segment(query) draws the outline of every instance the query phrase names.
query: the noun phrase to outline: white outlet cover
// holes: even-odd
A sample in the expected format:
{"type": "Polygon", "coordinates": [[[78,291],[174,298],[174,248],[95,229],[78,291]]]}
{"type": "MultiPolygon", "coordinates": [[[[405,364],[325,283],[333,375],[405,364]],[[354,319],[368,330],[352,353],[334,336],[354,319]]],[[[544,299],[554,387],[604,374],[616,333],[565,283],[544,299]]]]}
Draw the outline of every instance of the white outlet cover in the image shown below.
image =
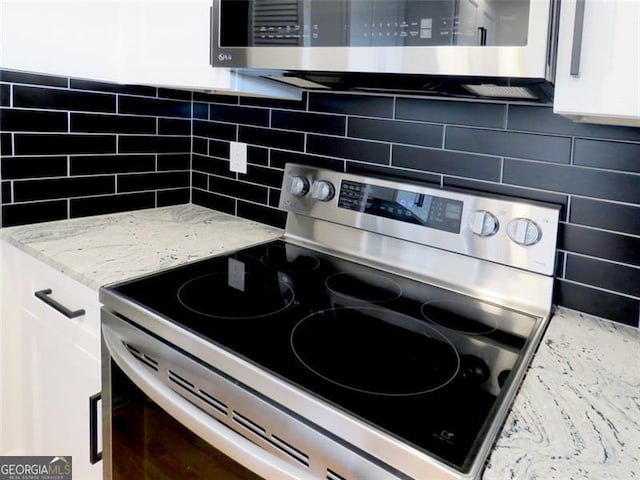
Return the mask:
{"type": "Polygon", "coordinates": [[[230,142],[230,170],[234,172],[245,174],[247,173],[247,144],[238,142],[230,142]]]}

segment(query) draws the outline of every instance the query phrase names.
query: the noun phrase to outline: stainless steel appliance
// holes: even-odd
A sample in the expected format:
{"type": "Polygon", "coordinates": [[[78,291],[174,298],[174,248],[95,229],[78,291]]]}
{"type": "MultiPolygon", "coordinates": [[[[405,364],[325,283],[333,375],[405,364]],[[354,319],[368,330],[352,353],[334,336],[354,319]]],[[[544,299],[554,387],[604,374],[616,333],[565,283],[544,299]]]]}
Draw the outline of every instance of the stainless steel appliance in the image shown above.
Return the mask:
{"type": "Polygon", "coordinates": [[[212,64],[216,66],[257,69],[273,69],[289,71],[285,76],[277,75],[280,80],[300,85],[300,79],[327,86],[408,90],[436,90],[456,82],[477,95],[534,99],[543,94],[545,81],[553,81],[557,33],[558,4],[553,0],[288,0],[213,0],[212,64]],[[440,81],[427,81],[423,75],[436,76],[440,81]],[[526,84],[529,88],[505,88],[526,84]],[[383,74],[413,74],[388,77],[383,74]]]}
{"type": "Polygon", "coordinates": [[[486,459],[550,316],[559,206],[436,188],[291,164],[285,168],[280,207],[289,211],[283,238],[102,289],[104,453],[106,479],[141,478],[143,473],[158,479],[169,468],[172,473],[165,478],[212,478],[222,468],[237,478],[358,480],[362,479],[479,479],[486,459]]]}

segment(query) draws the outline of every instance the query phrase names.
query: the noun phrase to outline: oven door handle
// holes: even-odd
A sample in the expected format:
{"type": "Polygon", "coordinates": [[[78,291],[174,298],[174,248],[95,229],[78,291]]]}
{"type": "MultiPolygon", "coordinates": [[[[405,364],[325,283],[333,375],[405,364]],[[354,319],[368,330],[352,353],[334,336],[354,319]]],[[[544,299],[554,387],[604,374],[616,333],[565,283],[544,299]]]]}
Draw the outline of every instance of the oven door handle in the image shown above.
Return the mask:
{"type": "Polygon", "coordinates": [[[103,323],[102,328],[103,338],[112,358],[133,383],[172,417],[220,451],[235,461],[265,478],[276,478],[286,480],[317,480],[317,478],[264,450],[232,430],[186,400],[165,385],[143,366],[124,346],[122,341],[112,328],[103,323]]]}

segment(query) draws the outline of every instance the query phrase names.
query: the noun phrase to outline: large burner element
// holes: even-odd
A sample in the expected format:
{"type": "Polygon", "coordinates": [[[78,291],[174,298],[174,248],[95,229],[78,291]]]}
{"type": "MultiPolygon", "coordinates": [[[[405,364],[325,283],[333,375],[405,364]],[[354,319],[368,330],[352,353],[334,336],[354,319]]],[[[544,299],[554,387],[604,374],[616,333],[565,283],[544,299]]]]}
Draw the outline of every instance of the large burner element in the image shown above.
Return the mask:
{"type": "Polygon", "coordinates": [[[313,372],[328,381],[345,388],[374,395],[401,396],[424,394],[438,389],[449,383],[457,374],[460,364],[459,354],[446,337],[429,326],[410,317],[383,308],[337,308],[312,314],[299,322],[293,329],[290,339],[291,346],[297,358],[313,372]]]}
{"type": "Polygon", "coordinates": [[[177,296],[180,302],[184,307],[196,313],[209,317],[221,319],[252,319],[272,315],[285,309],[292,303],[294,296],[292,289],[285,283],[275,278],[263,276],[258,274],[225,272],[204,275],[188,281],[179,288],[177,296]]]}
{"type": "Polygon", "coordinates": [[[338,295],[363,302],[378,303],[394,300],[402,295],[402,288],[397,283],[390,279],[374,274],[361,274],[355,275],[345,272],[341,272],[332,275],[326,279],[326,285],[329,290],[338,295]]]}

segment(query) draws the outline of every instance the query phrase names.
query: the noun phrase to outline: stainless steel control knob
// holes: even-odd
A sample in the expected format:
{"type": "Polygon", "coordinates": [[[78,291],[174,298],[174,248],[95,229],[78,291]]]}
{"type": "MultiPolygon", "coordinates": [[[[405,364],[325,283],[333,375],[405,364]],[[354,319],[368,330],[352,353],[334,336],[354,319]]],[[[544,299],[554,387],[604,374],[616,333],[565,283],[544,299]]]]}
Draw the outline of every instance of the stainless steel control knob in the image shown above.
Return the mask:
{"type": "Polygon", "coordinates": [[[528,246],[533,245],[539,242],[542,236],[541,228],[536,223],[529,219],[525,218],[517,218],[510,221],[507,227],[507,233],[510,239],[519,245],[528,246]]]}
{"type": "Polygon", "coordinates": [[[334,197],[335,193],[335,188],[331,182],[322,180],[319,180],[314,182],[312,186],[312,190],[311,194],[314,199],[321,201],[329,201],[334,197]]]}
{"type": "Polygon", "coordinates": [[[308,193],[310,185],[309,181],[306,177],[300,176],[292,176],[291,179],[289,190],[292,195],[298,197],[302,197],[308,193]]]}
{"type": "Polygon", "coordinates": [[[499,223],[497,218],[492,214],[483,210],[477,210],[472,213],[469,219],[469,225],[472,232],[477,235],[483,237],[493,236],[499,229],[499,223]]]}

